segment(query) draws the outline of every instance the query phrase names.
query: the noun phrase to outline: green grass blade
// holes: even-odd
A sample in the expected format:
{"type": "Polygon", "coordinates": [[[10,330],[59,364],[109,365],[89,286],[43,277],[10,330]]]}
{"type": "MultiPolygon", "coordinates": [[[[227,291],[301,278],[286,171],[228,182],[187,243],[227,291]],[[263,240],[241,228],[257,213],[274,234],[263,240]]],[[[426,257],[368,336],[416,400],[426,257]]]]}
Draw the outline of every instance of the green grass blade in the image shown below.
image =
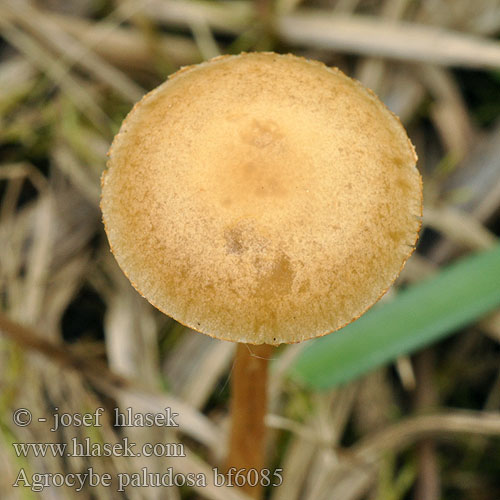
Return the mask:
{"type": "Polygon", "coordinates": [[[362,374],[394,359],[401,354],[410,353],[447,335],[476,320],[500,305],[500,244],[491,250],[464,258],[440,272],[434,277],[400,292],[392,302],[377,305],[358,320],[336,333],[311,341],[291,367],[291,377],[313,388],[324,389],[349,381],[362,374]]]}

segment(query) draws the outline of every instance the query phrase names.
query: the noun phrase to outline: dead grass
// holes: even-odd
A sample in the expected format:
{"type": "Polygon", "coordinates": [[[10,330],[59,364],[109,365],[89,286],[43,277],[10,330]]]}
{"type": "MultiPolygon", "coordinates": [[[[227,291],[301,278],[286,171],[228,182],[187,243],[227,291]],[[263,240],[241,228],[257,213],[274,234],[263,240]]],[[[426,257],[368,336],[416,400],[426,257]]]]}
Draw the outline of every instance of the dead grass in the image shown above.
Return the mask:
{"type": "MultiPolygon", "coordinates": [[[[152,0],[87,2],[56,0],[45,2],[6,0],[0,3],[0,219],[0,331],[0,455],[2,499],[34,498],[29,490],[11,487],[21,466],[31,472],[82,472],[90,467],[99,472],[163,471],[170,466],[182,473],[205,471],[220,465],[226,447],[228,382],[234,346],[189,331],[157,312],[133,290],[110,254],[98,211],[101,174],[108,145],[133,102],[181,66],[230,51],[271,49],[302,54],[339,66],[375,90],[407,126],[418,151],[426,192],[425,232],[418,254],[410,261],[400,283],[420,280],[458,255],[490,246],[498,239],[500,196],[500,117],[493,123],[480,123],[458,67],[497,82],[497,92],[484,96],[484,103],[499,103],[500,9],[496,0],[416,1],[321,0],[235,1],[152,0]],[[21,428],[12,423],[13,410],[28,407],[36,417],[49,416],[56,406],[60,412],[93,412],[98,406],[160,412],[168,405],[180,414],[180,429],[114,427],[106,420],[101,428],[70,427],[53,434],[40,422],[21,428]],[[111,443],[127,436],[132,442],[183,442],[189,451],[187,458],[109,457],[16,457],[11,442],[69,442],[73,437],[111,443]]],[[[339,389],[317,394],[292,384],[285,371],[302,346],[280,348],[271,387],[269,464],[284,468],[284,485],[267,493],[272,500],[370,499],[440,499],[500,499],[500,449],[497,437],[500,433],[500,330],[498,313],[430,350],[404,359],[339,389]]],[[[233,488],[128,488],[125,499],[182,498],[243,499],[233,488]]],[[[54,487],[39,494],[42,499],[125,498],[113,488],[86,488],[82,493],[54,487]]]]}

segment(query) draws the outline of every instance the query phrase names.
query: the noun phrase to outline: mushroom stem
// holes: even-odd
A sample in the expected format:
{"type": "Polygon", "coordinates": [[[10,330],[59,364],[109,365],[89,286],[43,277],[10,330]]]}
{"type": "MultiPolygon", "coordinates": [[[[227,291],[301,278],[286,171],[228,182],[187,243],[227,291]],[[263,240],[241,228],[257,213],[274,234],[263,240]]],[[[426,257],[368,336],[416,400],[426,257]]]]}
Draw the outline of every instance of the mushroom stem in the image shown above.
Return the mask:
{"type": "MultiPolygon", "coordinates": [[[[265,464],[266,427],[264,421],[267,409],[267,390],[268,362],[274,346],[265,344],[259,345],[250,345],[239,343],[237,347],[231,382],[231,393],[232,397],[231,410],[231,427],[227,470],[233,467],[237,470],[246,469],[242,475],[246,478],[249,469],[255,469],[259,475],[259,483],[261,472],[265,464]]],[[[254,499],[261,499],[261,489],[259,485],[253,487],[247,484],[241,488],[254,499]]]]}

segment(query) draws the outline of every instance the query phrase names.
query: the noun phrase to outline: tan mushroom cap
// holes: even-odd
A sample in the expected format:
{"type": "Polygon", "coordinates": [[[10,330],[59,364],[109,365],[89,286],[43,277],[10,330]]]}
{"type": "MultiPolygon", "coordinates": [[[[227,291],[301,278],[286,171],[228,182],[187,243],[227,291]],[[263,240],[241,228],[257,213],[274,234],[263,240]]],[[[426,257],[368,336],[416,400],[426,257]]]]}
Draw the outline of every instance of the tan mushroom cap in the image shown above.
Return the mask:
{"type": "Polygon", "coordinates": [[[414,149],[398,119],[367,89],[338,70],[294,56],[269,53],[253,53],[219,58],[181,70],[141,100],[127,117],[113,143],[102,185],[102,211],[108,237],[116,260],[138,291],[160,310],[193,329],[221,339],[258,344],[274,344],[296,342],[329,333],[356,319],[380,298],[396,278],[414,248],[421,222],[422,190],[414,149]]]}

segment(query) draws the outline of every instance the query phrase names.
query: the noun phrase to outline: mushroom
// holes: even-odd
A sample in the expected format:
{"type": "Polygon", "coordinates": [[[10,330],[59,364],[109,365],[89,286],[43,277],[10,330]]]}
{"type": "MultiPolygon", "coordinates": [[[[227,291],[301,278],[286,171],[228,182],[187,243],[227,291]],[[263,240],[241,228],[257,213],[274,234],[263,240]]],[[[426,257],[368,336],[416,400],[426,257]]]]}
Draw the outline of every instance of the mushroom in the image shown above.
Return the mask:
{"type": "Polygon", "coordinates": [[[142,99],[125,119],[110,151],[107,171],[103,175],[101,205],[105,227],[113,254],[136,289],[157,308],[186,326],[214,337],[239,343],[233,382],[234,402],[229,464],[249,468],[262,466],[265,403],[265,367],[271,345],[298,342],[335,331],[359,317],[387,291],[414,250],[421,224],[422,189],[415,151],[397,117],[370,91],[337,69],[300,57],[270,53],[247,53],[236,56],[224,56],[180,70],[142,99]],[[259,416],[245,417],[251,408],[259,416]],[[253,425],[245,435],[245,425],[253,425]]]}

